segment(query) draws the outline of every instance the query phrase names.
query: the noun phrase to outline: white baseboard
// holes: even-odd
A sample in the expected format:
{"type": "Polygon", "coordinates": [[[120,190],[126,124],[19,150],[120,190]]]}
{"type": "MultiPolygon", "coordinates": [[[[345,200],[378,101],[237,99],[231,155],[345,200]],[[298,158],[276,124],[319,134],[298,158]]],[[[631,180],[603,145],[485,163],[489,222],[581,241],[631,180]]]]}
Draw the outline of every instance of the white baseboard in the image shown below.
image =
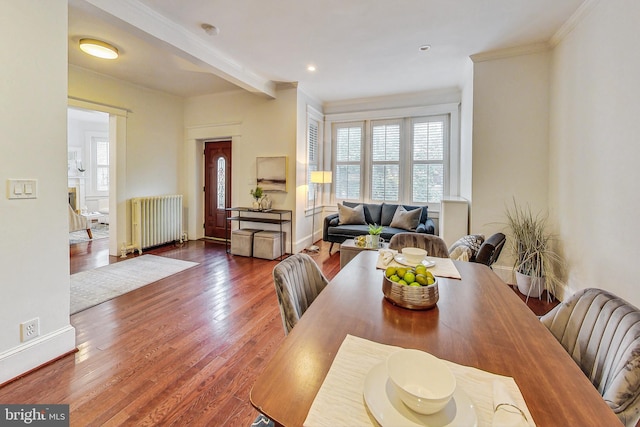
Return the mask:
{"type": "Polygon", "coordinates": [[[31,341],[24,343],[1,354],[0,355],[0,384],[3,384],[48,362],[75,349],[76,339],[75,328],[70,325],[46,335],[41,336],[31,341]]]}

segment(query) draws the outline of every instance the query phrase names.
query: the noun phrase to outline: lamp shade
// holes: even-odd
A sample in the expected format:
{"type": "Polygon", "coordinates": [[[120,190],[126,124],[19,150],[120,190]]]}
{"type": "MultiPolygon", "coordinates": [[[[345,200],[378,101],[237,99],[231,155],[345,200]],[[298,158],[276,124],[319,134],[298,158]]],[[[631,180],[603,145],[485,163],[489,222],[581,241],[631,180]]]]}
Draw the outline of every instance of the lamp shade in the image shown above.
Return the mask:
{"type": "Polygon", "coordinates": [[[312,171],[311,174],[311,181],[312,183],[321,184],[331,183],[332,181],[332,172],[330,171],[312,171]]]}
{"type": "Polygon", "coordinates": [[[116,59],[119,54],[117,48],[105,42],[99,40],[93,39],[81,39],[79,42],[80,49],[86,53],[91,55],[97,57],[105,59],[116,59]]]}

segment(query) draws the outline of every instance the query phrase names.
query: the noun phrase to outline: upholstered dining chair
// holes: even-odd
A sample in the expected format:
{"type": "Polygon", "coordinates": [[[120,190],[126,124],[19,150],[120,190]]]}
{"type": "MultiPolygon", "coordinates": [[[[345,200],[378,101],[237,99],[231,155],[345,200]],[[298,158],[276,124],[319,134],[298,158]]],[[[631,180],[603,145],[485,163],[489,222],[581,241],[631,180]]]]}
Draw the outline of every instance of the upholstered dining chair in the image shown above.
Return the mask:
{"type": "Polygon", "coordinates": [[[640,310],[618,297],[604,290],[591,288],[577,292],[541,318],[542,322],[558,340],[576,362],[623,424],[634,427],[640,418],[640,310]]]}
{"type": "Polygon", "coordinates": [[[299,253],[290,256],[276,265],[273,270],[273,277],[285,334],[286,335],[290,332],[307,309],[329,282],[313,259],[305,253],[299,253]]]}
{"type": "MultiPolygon", "coordinates": [[[[273,270],[273,277],[284,330],[287,336],[307,309],[329,282],[313,259],[305,253],[299,253],[290,256],[277,264],[273,270]]],[[[273,427],[275,423],[263,414],[259,414],[252,423],[250,427],[273,427]]]]}
{"type": "Polygon", "coordinates": [[[429,234],[406,232],[400,232],[391,237],[389,244],[389,248],[392,249],[400,250],[405,247],[418,247],[426,250],[429,257],[430,256],[444,258],[448,258],[449,254],[447,246],[443,239],[438,236],[429,234]]]}
{"type": "Polygon", "coordinates": [[[502,233],[498,232],[489,237],[483,242],[474,258],[471,261],[484,264],[490,267],[498,258],[506,242],[506,236],[502,233]]]}

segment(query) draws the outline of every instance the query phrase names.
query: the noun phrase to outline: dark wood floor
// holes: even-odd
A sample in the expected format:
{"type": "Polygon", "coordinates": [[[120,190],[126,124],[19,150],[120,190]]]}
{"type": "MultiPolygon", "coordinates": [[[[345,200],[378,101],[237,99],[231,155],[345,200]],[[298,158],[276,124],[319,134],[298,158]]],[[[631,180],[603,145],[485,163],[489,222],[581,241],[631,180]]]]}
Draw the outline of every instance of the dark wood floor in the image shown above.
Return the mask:
{"type": "MultiPolygon", "coordinates": [[[[256,378],[284,338],[283,330],[271,274],[277,262],[227,255],[223,244],[205,241],[192,241],[178,246],[170,245],[145,252],[157,255],[198,262],[197,266],[71,316],[71,322],[77,333],[77,352],[62,358],[0,388],[0,403],[64,403],[70,405],[72,426],[137,425],[248,426],[257,414],[249,402],[249,392],[256,378]]],[[[71,274],[122,260],[108,256],[108,241],[104,239],[70,246],[71,274]]],[[[321,252],[313,257],[330,279],[339,271],[339,252],[329,255],[328,246],[320,242],[321,252]]],[[[530,298],[528,305],[539,315],[553,305],[530,298]]]]}

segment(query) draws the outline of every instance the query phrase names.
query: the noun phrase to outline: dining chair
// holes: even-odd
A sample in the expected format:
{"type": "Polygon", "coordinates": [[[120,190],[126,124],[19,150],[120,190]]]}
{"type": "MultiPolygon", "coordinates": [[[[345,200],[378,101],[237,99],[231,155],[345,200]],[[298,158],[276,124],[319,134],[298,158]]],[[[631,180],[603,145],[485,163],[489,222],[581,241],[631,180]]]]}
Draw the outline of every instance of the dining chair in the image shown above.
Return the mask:
{"type": "Polygon", "coordinates": [[[251,427],[275,427],[275,423],[263,414],[260,413],[254,420],[251,425],[251,427]]]}
{"type": "Polygon", "coordinates": [[[449,254],[447,246],[443,239],[438,236],[428,234],[409,232],[400,232],[391,237],[389,244],[389,248],[399,250],[405,247],[418,247],[426,250],[428,256],[444,258],[448,258],[449,254]]]}
{"type": "Polygon", "coordinates": [[[305,253],[299,253],[290,256],[276,265],[273,270],[273,277],[285,334],[286,335],[290,332],[307,309],[329,282],[313,259],[305,253]]]}
{"type": "Polygon", "coordinates": [[[541,318],[541,322],[547,327],[579,366],[623,424],[634,427],[640,418],[640,310],[619,297],[601,289],[589,288],[577,292],[541,318]]]}
{"type": "Polygon", "coordinates": [[[499,232],[492,235],[483,242],[474,258],[471,261],[484,264],[490,267],[498,258],[506,242],[506,236],[502,233],[499,232]]]}

